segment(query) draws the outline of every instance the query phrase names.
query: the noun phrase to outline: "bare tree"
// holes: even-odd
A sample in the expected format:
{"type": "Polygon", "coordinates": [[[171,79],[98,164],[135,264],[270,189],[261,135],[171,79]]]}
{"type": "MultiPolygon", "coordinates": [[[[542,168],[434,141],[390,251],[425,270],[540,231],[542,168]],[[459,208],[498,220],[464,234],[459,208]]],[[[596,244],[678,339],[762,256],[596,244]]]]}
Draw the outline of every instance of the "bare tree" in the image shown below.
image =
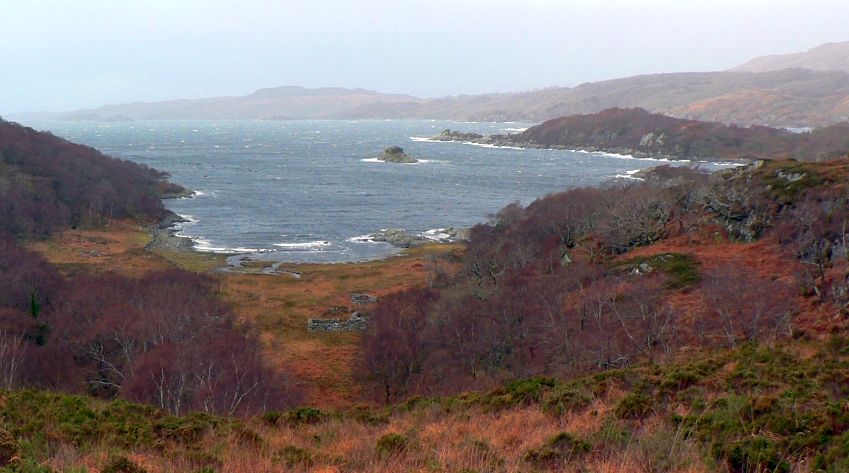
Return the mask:
{"type": "Polygon", "coordinates": [[[21,376],[27,351],[27,346],[24,335],[11,333],[6,330],[0,330],[0,385],[5,389],[12,389],[19,386],[21,376]]]}
{"type": "Polygon", "coordinates": [[[709,273],[706,278],[704,289],[707,306],[707,317],[714,317],[727,346],[734,347],[741,341],[757,341],[772,340],[781,335],[790,335],[790,321],[795,312],[795,305],[790,297],[791,291],[787,285],[778,281],[769,280],[735,265],[725,265],[709,273]]]}

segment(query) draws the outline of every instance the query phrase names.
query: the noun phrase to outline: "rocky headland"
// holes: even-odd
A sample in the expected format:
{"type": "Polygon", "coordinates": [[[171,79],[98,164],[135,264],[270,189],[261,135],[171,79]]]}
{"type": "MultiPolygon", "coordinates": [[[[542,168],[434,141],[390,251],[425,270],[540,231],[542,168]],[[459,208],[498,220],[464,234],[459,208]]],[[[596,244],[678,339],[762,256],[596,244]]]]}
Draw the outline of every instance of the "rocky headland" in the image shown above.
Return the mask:
{"type": "Polygon", "coordinates": [[[849,146],[849,124],[843,124],[814,129],[806,133],[795,133],[789,130],[759,126],[743,127],[719,123],[682,119],[651,113],[642,109],[625,109],[613,108],[595,114],[575,115],[550,120],[532,127],[521,133],[501,135],[483,135],[446,130],[431,139],[435,141],[457,141],[491,146],[542,149],[576,150],[629,155],[638,158],[677,160],[693,160],[750,161],[760,159],[795,159],[801,161],[823,160],[846,156],[849,146]]]}

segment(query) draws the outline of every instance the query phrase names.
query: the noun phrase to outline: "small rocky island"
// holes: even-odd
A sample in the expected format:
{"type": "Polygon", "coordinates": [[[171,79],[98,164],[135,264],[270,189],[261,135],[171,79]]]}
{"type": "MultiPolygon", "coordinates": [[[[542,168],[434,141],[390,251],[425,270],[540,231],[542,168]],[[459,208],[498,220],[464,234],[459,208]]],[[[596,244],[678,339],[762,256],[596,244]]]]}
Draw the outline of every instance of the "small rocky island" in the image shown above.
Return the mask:
{"type": "Polygon", "coordinates": [[[434,141],[449,141],[472,142],[477,142],[485,137],[483,135],[476,133],[472,133],[453,131],[449,129],[444,129],[439,135],[429,138],[434,141]]]}
{"type": "Polygon", "coordinates": [[[410,164],[417,163],[418,160],[406,154],[402,148],[398,146],[392,146],[385,149],[382,154],[377,157],[378,160],[390,163],[410,164]]]}

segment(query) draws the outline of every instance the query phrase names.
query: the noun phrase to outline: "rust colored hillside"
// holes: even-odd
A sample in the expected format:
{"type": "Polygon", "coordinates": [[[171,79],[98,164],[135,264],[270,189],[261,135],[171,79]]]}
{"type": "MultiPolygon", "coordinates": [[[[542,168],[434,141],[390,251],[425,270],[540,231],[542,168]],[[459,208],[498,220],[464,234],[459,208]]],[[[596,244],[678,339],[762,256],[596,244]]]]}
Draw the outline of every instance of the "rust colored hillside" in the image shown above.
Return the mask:
{"type": "MultiPolygon", "coordinates": [[[[696,121],[649,113],[641,109],[610,109],[594,114],[566,116],[548,121],[530,128],[522,133],[500,138],[521,146],[539,146],[555,148],[584,149],[620,152],[645,156],[716,160],[729,159],[796,159],[802,161],[825,160],[846,156],[849,151],[849,125],[835,125],[817,129],[808,133],[795,133],[782,129],[759,126],[744,127],[723,124],[716,121],[696,121]]],[[[687,111],[692,112],[714,105],[707,103],[693,103],[687,111]]],[[[715,101],[739,102],[739,96],[711,99],[715,101]]],[[[774,100],[763,95],[763,100],[774,100]]]]}

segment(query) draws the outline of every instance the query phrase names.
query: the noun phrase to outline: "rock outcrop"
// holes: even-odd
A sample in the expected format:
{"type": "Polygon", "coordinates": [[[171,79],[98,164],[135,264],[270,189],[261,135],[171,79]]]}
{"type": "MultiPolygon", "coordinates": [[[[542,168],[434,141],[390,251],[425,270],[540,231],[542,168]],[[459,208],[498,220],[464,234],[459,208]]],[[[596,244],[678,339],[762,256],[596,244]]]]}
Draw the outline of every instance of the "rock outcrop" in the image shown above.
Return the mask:
{"type": "Polygon", "coordinates": [[[392,146],[385,149],[383,153],[377,157],[377,159],[388,163],[411,164],[417,163],[418,160],[406,154],[402,148],[397,146],[392,146]]]}
{"type": "Polygon", "coordinates": [[[438,135],[431,138],[432,140],[437,141],[455,141],[472,142],[476,142],[485,136],[480,134],[474,133],[466,133],[457,131],[453,131],[449,129],[445,129],[438,135]]]}
{"type": "Polygon", "coordinates": [[[374,304],[378,302],[378,297],[370,294],[362,294],[356,293],[354,294],[350,294],[350,300],[352,304],[357,305],[365,305],[374,304]]]}
{"type": "Polygon", "coordinates": [[[339,319],[308,319],[307,331],[311,332],[338,332],[364,330],[367,325],[368,317],[358,311],[354,311],[347,320],[339,319]]]}
{"type": "Polygon", "coordinates": [[[368,235],[367,239],[374,242],[384,242],[400,248],[408,248],[428,243],[448,243],[469,240],[469,229],[463,228],[457,229],[449,228],[434,230],[422,233],[415,233],[400,229],[392,229],[382,230],[368,235]]]}

